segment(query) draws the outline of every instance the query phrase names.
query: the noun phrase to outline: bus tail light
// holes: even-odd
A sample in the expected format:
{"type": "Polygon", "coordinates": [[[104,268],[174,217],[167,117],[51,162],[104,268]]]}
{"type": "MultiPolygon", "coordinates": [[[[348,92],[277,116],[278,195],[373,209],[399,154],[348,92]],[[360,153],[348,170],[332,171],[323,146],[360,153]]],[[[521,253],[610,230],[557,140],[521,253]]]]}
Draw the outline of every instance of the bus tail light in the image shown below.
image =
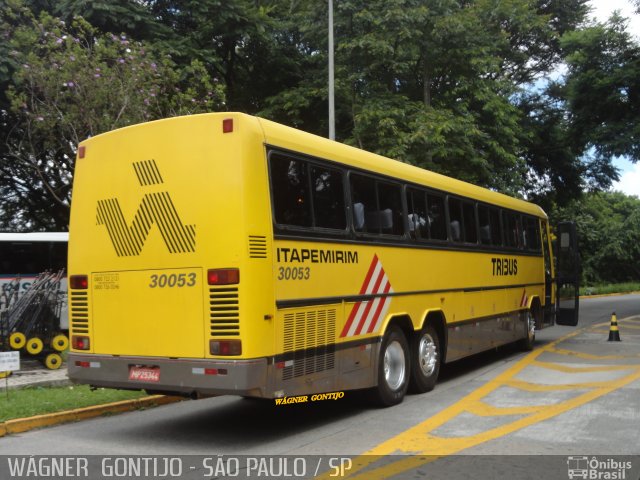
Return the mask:
{"type": "Polygon", "coordinates": [[[89,337],[85,336],[72,335],[72,348],[76,350],[89,350],[90,348],[90,341],[89,337]]]}
{"type": "Polygon", "coordinates": [[[88,289],[88,275],[71,275],[69,278],[69,284],[71,289],[75,289],[84,290],[88,289]]]}
{"type": "Polygon", "coordinates": [[[234,128],[233,119],[234,118],[225,118],[227,119],[223,119],[222,126],[223,133],[232,133],[234,128]]]}
{"type": "Polygon", "coordinates": [[[224,285],[239,284],[239,269],[209,269],[207,277],[209,285],[224,285]]]}
{"type": "Polygon", "coordinates": [[[241,355],[242,349],[241,340],[210,340],[210,355],[228,356],[241,355]]]}

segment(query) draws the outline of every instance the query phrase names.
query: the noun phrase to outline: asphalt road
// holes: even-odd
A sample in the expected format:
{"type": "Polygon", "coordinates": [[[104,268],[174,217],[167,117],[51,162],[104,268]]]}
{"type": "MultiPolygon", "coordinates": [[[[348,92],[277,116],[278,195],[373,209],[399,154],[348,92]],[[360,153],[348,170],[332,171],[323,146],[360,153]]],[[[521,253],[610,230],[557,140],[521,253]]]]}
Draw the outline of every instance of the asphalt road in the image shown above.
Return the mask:
{"type": "Polygon", "coordinates": [[[537,333],[536,349],[530,353],[507,347],[445,366],[435,391],[423,395],[408,395],[402,404],[385,410],[368,406],[360,395],[349,392],[340,400],[274,407],[272,402],[226,397],[182,402],[157,408],[80,422],[0,438],[0,452],[4,455],[54,454],[63,455],[329,455],[351,456],[359,466],[350,471],[352,478],[445,478],[456,478],[483,472],[473,478],[539,478],[543,471],[531,472],[532,458],[502,457],[506,455],[561,455],[561,478],[566,478],[568,456],[609,455],[636,455],[640,459],[640,318],[627,318],[640,314],[640,294],[582,300],[578,328],[555,326],[537,333]],[[614,310],[620,322],[622,342],[607,342],[609,321],[614,310]],[[389,466],[375,467],[373,455],[414,454],[405,461],[390,461],[389,466]],[[484,464],[488,458],[507,458],[491,465],[484,464]],[[457,458],[456,467],[447,464],[447,458],[457,458]],[[434,463],[431,454],[444,457],[434,463]],[[372,468],[373,474],[362,473],[372,468]]]}

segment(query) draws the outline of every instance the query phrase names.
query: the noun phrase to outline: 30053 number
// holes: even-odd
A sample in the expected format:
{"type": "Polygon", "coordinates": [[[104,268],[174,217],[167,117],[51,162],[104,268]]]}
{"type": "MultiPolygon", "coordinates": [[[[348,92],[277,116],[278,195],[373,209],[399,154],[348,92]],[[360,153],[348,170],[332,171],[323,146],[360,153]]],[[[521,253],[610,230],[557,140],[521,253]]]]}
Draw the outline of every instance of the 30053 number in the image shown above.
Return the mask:
{"type": "Polygon", "coordinates": [[[279,267],[278,274],[278,280],[310,280],[310,267],[279,267]]]}
{"type": "Polygon", "coordinates": [[[151,274],[149,288],[155,288],[192,287],[196,285],[196,273],[183,273],[179,274],[151,274]]]}

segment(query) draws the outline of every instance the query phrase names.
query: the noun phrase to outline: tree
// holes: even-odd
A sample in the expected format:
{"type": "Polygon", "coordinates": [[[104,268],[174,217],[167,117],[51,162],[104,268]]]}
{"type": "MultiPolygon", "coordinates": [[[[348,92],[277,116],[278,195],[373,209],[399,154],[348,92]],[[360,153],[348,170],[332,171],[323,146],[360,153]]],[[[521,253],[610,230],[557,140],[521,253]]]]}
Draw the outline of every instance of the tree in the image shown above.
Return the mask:
{"type": "MultiPolygon", "coordinates": [[[[519,193],[524,185],[526,166],[522,152],[521,112],[511,99],[524,83],[549,70],[560,57],[559,36],[574,27],[585,17],[585,0],[531,2],[526,0],[490,1],[350,0],[336,3],[336,77],[337,137],[342,141],[410,163],[505,192],[519,193]]],[[[318,2],[297,2],[287,36],[299,44],[298,49],[312,54],[296,86],[269,98],[262,114],[319,134],[326,133],[326,6],[318,2]]]]}
{"type": "Polygon", "coordinates": [[[615,156],[626,156],[634,162],[640,160],[640,46],[626,30],[625,20],[614,14],[607,24],[599,24],[565,35],[561,44],[565,50],[568,73],[561,93],[570,114],[570,136],[573,142],[585,151],[593,149],[597,159],[602,161],[615,156]]]}
{"type": "Polygon", "coordinates": [[[559,219],[575,219],[578,228],[579,246],[582,259],[582,282],[587,285],[612,282],[637,281],[640,277],[640,199],[617,192],[590,192],[578,201],[573,201],[563,208],[556,208],[551,213],[552,224],[559,219]]]}
{"type": "Polygon", "coordinates": [[[170,116],[220,109],[224,104],[224,88],[209,76],[200,62],[196,61],[179,71],[171,59],[144,43],[132,41],[125,35],[101,34],[81,18],[77,18],[69,25],[59,19],[44,13],[37,19],[31,16],[30,23],[15,28],[11,35],[12,59],[17,64],[8,93],[10,103],[9,112],[16,120],[9,133],[0,163],[0,193],[4,200],[0,212],[0,219],[7,229],[66,229],[76,146],[82,139],[130,124],[170,116]]]}

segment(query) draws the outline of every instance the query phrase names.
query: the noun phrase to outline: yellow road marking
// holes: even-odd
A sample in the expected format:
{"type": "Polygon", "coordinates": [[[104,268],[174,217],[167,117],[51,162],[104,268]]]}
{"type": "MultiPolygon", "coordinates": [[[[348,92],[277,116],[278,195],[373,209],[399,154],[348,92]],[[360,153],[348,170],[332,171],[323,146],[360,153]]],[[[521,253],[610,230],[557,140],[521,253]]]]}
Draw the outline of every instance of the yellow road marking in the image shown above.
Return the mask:
{"type": "Polygon", "coordinates": [[[477,445],[501,437],[569,411],[610,393],[640,379],[640,365],[627,365],[597,366],[581,368],[542,362],[536,359],[543,353],[557,351],[558,344],[588,329],[581,329],[558,339],[530,353],[499,375],[454,404],[422,422],[371,449],[353,460],[353,466],[348,476],[353,478],[384,479],[418,467],[444,456],[448,456],[477,445]],[[481,399],[502,386],[508,386],[530,391],[574,390],[585,389],[589,390],[572,398],[554,404],[542,406],[504,407],[495,407],[487,404],[481,399]],[[626,376],[607,382],[593,382],[556,385],[538,385],[513,378],[520,372],[531,365],[571,373],[624,370],[631,370],[626,376]],[[520,417],[511,422],[473,435],[458,437],[438,437],[433,432],[459,415],[466,412],[481,416],[490,416],[519,415],[520,417]],[[376,463],[392,454],[401,455],[408,455],[399,460],[375,467],[376,463]]]}
{"type": "Polygon", "coordinates": [[[634,325],[627,323],[623,324],[618,326],[621,327],[622,330],[629,329],[640,329],[640,325],[634,325]]]}
{"type": "Polygon", "coordinates": [[[589,354],[561,348],[554,347],[547,350],[550,352],[562,355],[575,356],[579,358],[585,359],[596,360],[612,360],[630,358],[640,358],[640,354],[634,354],[612,355],[599,355],[589,354]]]}
{"type": "Polygon", "coordinates": [[[535,413],[546,407],[546,405],[525,406],[511,407],[499,407],[493,406],[481,401],[478,401],[467,408],[467,412],[480,416],[499,416],[518,415],[535,413]]]}
{"type": "Polygon", "coordinates": [[[620,365],[601,366],[581,367],[576,367],[548,362],[534,361],[532,365],[547,369],[568,373],[577,373],[600,372],[604,371],[627,370],[632,370],[637,366],[631,365],[626,365],[628,366],[620,365]]]}
{"type": "Polygon", "coordinates": [[[610,382],[590,382],[578,383],[564,384],[550,385],[536,384],[513,379],[505,381],[504,385],[527,391],[536,392],[571,390],[593,388],[602,388],[608,386],[610,382]]]}

